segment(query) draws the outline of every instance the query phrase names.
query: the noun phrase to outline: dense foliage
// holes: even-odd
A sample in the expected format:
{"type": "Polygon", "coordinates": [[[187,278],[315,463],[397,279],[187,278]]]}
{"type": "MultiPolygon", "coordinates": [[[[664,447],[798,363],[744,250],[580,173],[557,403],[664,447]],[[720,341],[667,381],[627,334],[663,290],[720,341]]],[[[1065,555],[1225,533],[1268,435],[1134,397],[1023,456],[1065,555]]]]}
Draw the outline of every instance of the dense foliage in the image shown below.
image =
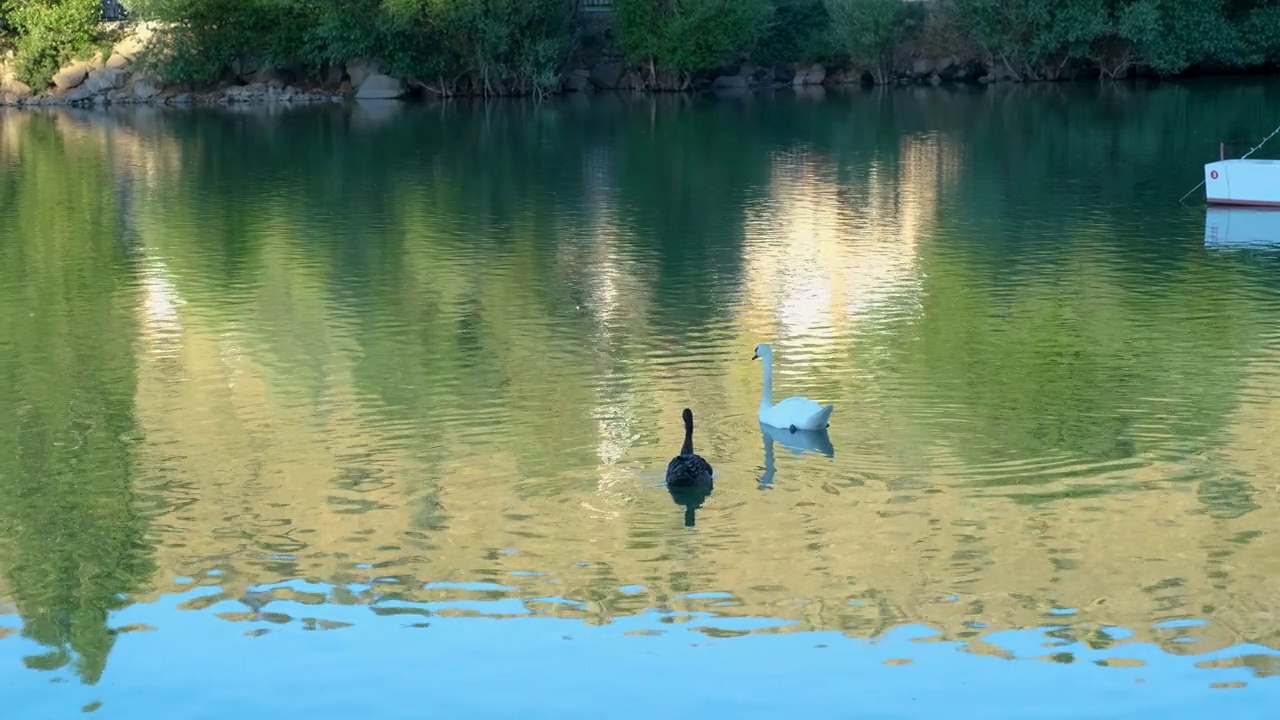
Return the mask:
{"type": "MultiPolygon", "coordinates": [[[[870,71],[877,81],[888,82],[896,65],[939,47],[922,37],[941,27],[949,41],[941,50],[958,57],[972,56],[996,73],[1020,80],[1055,79],[1087,74],[1121,78],[1139,71],[1168,76],[1191,71],[1257,68],[1280,60],[1280,0],[934,0],[926,4],[895,0],[616,0],[615,48],[634,66],[644,68],[652,82],[664,70],[684,88],[697,73],[715,70],[749,55],[758,63],[847,62],[870,71]]],[[[136,0],[130,4],[134,17],[163,21],[152,65],[157,73],[173,80],[214,81],[244,64],[289,69],[296,75],[333,79],[332,66],[353,58],[378,58],[385,70],[440,93],[469,92],[492,94],[543,92],[554,89],[577,44],[579,0],[136,0]]],[[[17,51],[18,76],[42,87],[60,64],[93,46],[100,14],[100,0],[0,0],[0,38],[7,35],[17,51]]]]}
{"type": "Polygon", "coordinates": [[[1091,64],[1113,78],[1143,66],[1162,76],[1181,73],[1195,66],[1219,69],[1254,67],[1275,59],[1280,37],[1280,3],[1275,0],[949,0],[945,8],[949,19],[986,54],[988,65],[1005,69],[1020,78],[1054,77],[1056,71],[1073,61],[1091,64]]]}
{"type": "Polygon", "coordinates": [[[886,82],[891,74],[894,62],[894,54],[904,30],[903,18],[909,6],[898,0],[824,0],[831,23],[831,31],[837,46],[844,50],[853,62],[870,70],[878,83],[886,82]]]}
{"type": "Polygon", "coordinates": [[[619,39],[623,50],[632,61],[649,65],[651,71],[658,66],[687,74],[715,67],[734,53],[749,49],[767,21],[773,8],[767,0],[617,0],[619,39]]]}
{"type": "Polygon", "coordinates": [[[16,74],[23,82],[42,87],[66,61],[92,47],[97,34],[97,27],[101,14],[101,0],[0,0],[0,31],[7,30],[13,34],[15,47],[17,51],[16,74]]]}
{"type": "Polygon", "coordinates": [[[379,57],[391,73],[439,83],[438,90],[450,93],[464,79],[486,94],[547,89],[557,82],[557,72],[572,45],[573,0],[148,0],[139,4],[138,12],[166,23],[159,36],[158,70],[172,79],[201,80],[217,77],[222,68],[241,58],[273,66],[293,66],[304,73],[321,74],[330,63],[360,57],[379,57]]]}

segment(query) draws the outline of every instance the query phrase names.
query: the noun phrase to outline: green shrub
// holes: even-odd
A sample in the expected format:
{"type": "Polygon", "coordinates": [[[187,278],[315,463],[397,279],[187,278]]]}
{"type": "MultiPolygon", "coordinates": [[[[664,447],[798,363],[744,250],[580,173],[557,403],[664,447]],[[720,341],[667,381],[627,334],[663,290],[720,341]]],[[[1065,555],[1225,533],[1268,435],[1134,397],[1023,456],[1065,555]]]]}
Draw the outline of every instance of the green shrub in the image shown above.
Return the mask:
{"type": "Polygon", "coordinates": [[[314,26],[321,4],[286,0],[138,0],[132,7],[135,16],[161,21],[164,25],[155,37],[146,61],[151,70],[168,80],[189,81],[215,80],[232,60],[240,58],[270,63],[280,63],[303,59],[308,30],[314,26]]]}
{"type": "Polygon", "coordinates": [[[238,58],[269,65],[299,63],[313,73],[328,63],[360,57],[381,58],[389,72],[413,78],[437,80],[449,85],[464,74],[475,73],[486,90],[542,91],[558,81],[557,72],[571,46],[572,0],[146,0],[138,5],[140,13],[166,23],[157,37],[154,60],[163,75],[171,79],[204,80],[216,78],[227,64],[238,58]]]}
{"type": "Polygon", "coordinates": [[[1241,21],[1241,32],[1246,44],[1245,57],[1242,64],[1246,66],[1256,66],[1280,61],[1280,3],[1274,0],[1270,3],[1260,5],[1250,9],[1241,21]]]}
{"type": "Polygon", "coordinates": [[[903,32],[906,8],[902,0],[824,0],[831,24],[831,30],[835,43],[856,63],[868,69],[879,83],[888,82],[893,68],[893,57],[903,32]]]}
{"type": "Polygon", "coordinates": [[[775,0],[775,7],[771,18],[762,30],[755,46],[754,58],[761,63],[813,62],[831,57],[836,51],[833,41],[830,18],[823,0],[775,0]]]}
{"type": "Polygon", "coordinates": [[[450,3],[439,0],[416,0],[436,23],[445,54],[441,62],[451,71],[474,73],[485,94],[498,92],[496,85],[507,83],[522,91],[543,92],[558,84],[558,70],[571,48],[573,4],[567,0],[456,0],[450,3]]]}
{"type": "Polygon", "coordinates": [[[0,12],[5,15],[15,37],[14,45],[17,52],[15,71],[20,80],[35,88],[45,87],[60,68],[78,54],[86,53],[93,47],[101,14],[101,0],[0,0],[0,12]]]}
{"type": "Polygon", "coordinates": [[[678,71],[687,77],[691,73],[716,67],[734,53],[749,50],[768,22],[773,8],[767,0],[617,0],[617,21],[619,42],[628,59],[633,62],[648,64],[652,71],[656,67],[678,71]]]}

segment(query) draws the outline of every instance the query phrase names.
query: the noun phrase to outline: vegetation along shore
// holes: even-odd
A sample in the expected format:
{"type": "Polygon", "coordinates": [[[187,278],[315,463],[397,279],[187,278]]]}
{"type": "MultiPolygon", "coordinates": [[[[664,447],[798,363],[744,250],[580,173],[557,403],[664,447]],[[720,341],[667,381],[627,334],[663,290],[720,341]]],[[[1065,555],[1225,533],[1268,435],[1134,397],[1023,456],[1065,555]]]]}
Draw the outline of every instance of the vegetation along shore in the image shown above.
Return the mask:
{"type": "Polygon", "coordinates": [[[226,103],[260,101],[301,102],[464,96],[546,95],[563,92],[739,90],[825,84],[929,84],[1093,80],[1274,71],[1280,61],[1280,0],[235,0],[0,0],[0,104],[226,103]]]}

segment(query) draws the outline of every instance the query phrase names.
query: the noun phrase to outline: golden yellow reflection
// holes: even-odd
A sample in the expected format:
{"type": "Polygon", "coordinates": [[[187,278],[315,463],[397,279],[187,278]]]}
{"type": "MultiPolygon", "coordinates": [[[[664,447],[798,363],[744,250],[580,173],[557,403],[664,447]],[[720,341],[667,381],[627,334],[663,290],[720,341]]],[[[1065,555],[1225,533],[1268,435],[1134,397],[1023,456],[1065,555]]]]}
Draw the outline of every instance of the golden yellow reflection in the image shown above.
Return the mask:
{"type": "MultiPolygon", "coordinates": [[[[1064,608],[1082,625],[1121,624],[1171,648],[1174,640],[1149,627],[1155,619],[1212,612],[1216,619],[1188,649],[1200,652],[1245,641],[1279,643],[1280,558],[1248,533],[1280,525],[1280,487],[1274,479],[1280,410],[1274,402],[1242,406],[1225,452],[1258,509],[1243,518],[1212,517],[1190,486],[1172,483],[1186,463],[1156,460],[1138,469],[1098,469],[1085,479],[1064,478],[1054,488],[1136,484],[1161,491],[1085,494],[1041,505],[957,485],[911,454],[919,445],[844,407],[832,432],[838,458],[852,449],[859,463],[779,456],[780,476],[772,490],[759,488],[763,439],[754,426],[759,367],[748,362],[753,344],[772,339],[796,366],[852,375],[847,339],[883,324],[916,324],[923,313],[921,256],[938,222],[941,202],[960,175],[959,152],[943,134],[904,137],[896,157],[846,169],[816,153],[795,151],[774,157],[766,197],[743,209],[742,295],[716,344],[726,357],[682,364],[687,349],[655,327],[654,274],[622,219],[606,156],[591,159],[593,215],[556,236],[553,267],[544,271],[543,238],[512,233],[498,261],[477,260],[471,237],[450,235],[431,199],[405,192],[391,204],[386,287],[368,288],[369,315],[331,289],[344,270],[313,247],[294,221],[267,208],[243,208],[254,251],[246,278],[232,288],[175,272],[180,259],[201,268],[201,243],[176,239],[161,183],[144,184],[132,211],[144,258],[137,304],[144,341],[137,348],[134,416],[144,439],[133,454],[139,486],[163,494],[168,511],[154,521],[159,581],[215,568],[232,594],[289,575],[319,580],[354,580],[372,563],[409,599],[426,595],[421,580],[500,577],[527,596],[545,595],[544,581],[510,573],[550,573],[563,597],[596,599],[583,613],[599,622],[697,590],[730,591],[736,603],[717,612],[782,618],[866,637],[903,622],[929,622],[956,636],[980,622],[993,630],[1061,623],[1064,608]],[[660,485],[665,461],[679,449],[679,411],[691,403],[703,419],[696,442],[719,472],[716,494],[697,529],[688,528],[660,485]],[[625,583],[646,588],[627,600],[616,591],[625,583]]],[[[1267,398],[1279,358],[1266,358],[1244,392],[1267,398]]],[[[137,163],[152,162],[142,142],[137,163]]],[[[972,652],[1001,652],[976,642],[972,652]]],[[[75,141],[106,143],[92,133],[75,141]]]]}

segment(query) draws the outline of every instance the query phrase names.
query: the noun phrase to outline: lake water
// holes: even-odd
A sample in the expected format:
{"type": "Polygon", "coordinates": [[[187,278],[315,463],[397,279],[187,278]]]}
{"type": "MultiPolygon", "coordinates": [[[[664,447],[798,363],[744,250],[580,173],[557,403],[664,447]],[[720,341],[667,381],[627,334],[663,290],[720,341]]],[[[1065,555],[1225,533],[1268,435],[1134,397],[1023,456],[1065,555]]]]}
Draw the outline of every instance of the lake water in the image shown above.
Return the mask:
{"type": "Polygon", "coordinates": [[[1280,693],[1280,219],[1206,218],[1202,190],[1180,205],[1224,140],[1239,155],[1280,122],[1280,82],[1219,80],[1176,85],[1000,88],[707,98],[592,97],[550,102],[282,109],[0,113],[0,692],[12,717],[320,718],[855,717],[1269,717],[1280,693]],[[825,438],[762,432],[755,415],[761,390],[760,341],[775,348],[775,398],[804,394],[836,406],[825,438]],[[717,469],[713,494],[674,499],[662,484],[666,463],[680,449],[682,408],[697,414],[696,447],[717,469]]]}

